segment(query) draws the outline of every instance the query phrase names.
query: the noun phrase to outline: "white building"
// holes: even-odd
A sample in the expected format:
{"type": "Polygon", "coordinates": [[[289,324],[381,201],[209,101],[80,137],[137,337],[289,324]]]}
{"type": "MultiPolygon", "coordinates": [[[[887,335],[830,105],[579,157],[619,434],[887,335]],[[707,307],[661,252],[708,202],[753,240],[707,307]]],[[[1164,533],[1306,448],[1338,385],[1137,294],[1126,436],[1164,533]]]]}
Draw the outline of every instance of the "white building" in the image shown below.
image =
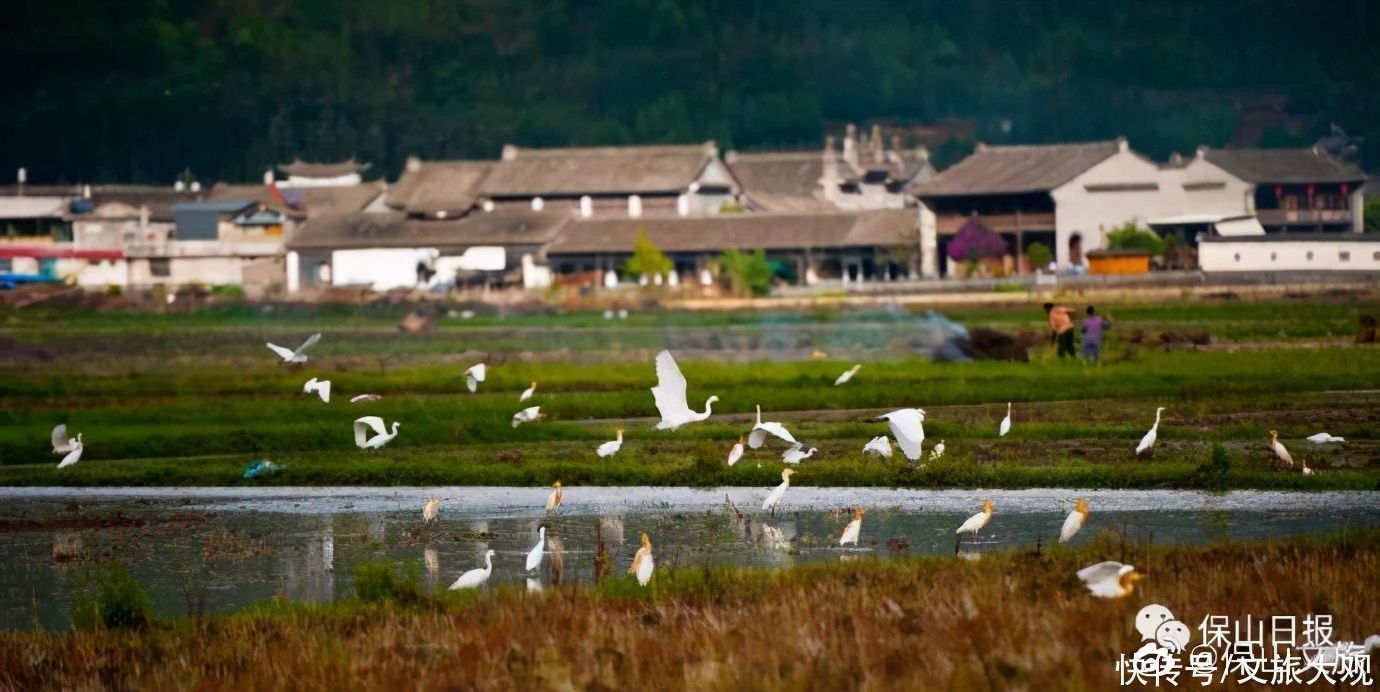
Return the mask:
{"type": "Polygon", "coordinates": [[[1380,237],[1369,237],[1376,234],[1334,233],[1272,233],[1262,235],[1206,238],[1200,243],[1198,258],[1200,268],[1205,272],[1380,272],[1380,237]]]}

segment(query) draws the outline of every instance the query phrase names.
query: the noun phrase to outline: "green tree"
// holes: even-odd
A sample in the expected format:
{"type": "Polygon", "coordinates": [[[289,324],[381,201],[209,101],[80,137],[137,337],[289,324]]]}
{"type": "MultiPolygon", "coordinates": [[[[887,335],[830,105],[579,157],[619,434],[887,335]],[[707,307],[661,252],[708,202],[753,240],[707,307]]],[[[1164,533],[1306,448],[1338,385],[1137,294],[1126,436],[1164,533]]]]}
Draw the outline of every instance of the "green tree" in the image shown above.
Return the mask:
{"type": "Polygon", "coordinates": [[[720,266],[728,273],[732,280],[735,292],[742,294],[750,294],[754,296],[766,296],[770,291],[773,273],[764,251],[759,249],[752,253],[743,253],[736,250],[727,250],[719,259],[720,266]]]}
{"type": "Polygon", "coordinates": [[[648,237],[645,228],[639,227],[637,238],[635,242],[632,256],[625,265],[625,272],[634,277],[662,275],[668,275],[674,268],[673,262],[648,237]]]}
{"type": "Polygon", "coordinates": [[[1163,253],[1165,248],[1165,241],[1157,234],[1151,230],[1138,227],[1133,221],[1107,233],[1107,245],[1110,250],[1141,250],[1157,255],[1163,253]]]}
{"type": "Polygon", "coordinates": [[[1026,256],[1031,264],[1032,269],[1045,269],[1053,258],[1050,248],[1042,242],[1035,242],[1026,248],[1026,256]]]}

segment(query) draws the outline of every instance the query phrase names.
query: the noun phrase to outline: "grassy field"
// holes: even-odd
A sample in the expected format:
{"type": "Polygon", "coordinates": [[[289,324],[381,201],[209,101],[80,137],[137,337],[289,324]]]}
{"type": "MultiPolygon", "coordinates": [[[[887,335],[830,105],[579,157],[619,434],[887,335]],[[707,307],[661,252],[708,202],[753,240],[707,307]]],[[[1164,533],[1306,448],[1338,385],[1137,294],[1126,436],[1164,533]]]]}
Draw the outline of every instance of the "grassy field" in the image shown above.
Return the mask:
{"type": "MultiPolygon", "coordinates": [[[[634,314],[628,326],[607,327],[599,315],[555,316],[544,329],[534,316],[476,318],[465,328],[450,324],[423,339],[386,330],[382,307],[353,313],[284,314],[300,308],[250,313],[244,307],[180,315],[86,313],[56,314],[25,310],[0,313],[0,336],[59,353],[54,360],[0,365],[0,485],[464,484],[533,485],[554,481],[589,484],[761,485],[777,482],[780,447],[754,452],[733,469],[722,463],[730,445],[749,428],[754,404],[821,451],[799,468],[798,484],[942,487],[1023,487],[1040,486],[1371,489],[1380,486],[1380,395],[1368,390],[1380,381],[1380,351],[1367,347],[1291,348],[1286,342],[1264,350],[1166,352],[1156,346],[1111,342],[1100,366],[1038,358],[1030,363],[933,363],[891,351],[871,353],[858,377],[840,388],[832,380],[854,362],[837,352],[822,360],[769,362],[770,351],[749,352],[747,362],[681,361],[695,406],[712,393],[721,397],[712,420],[673,432],[653,431],[651,354],[661,341],[660,330],[675,328],[734,329],[761,316],[634,314]],[[859,450],[886,426],[865,421],[876,412],[907,406],[925,407],[928,443],[946,440],[946,458],[922,464],[867,460],[859,450]],[[607,355],[583,363],[577,350],[562,358],[527,359],[512,351],[485,351],[495,364],[478,394],[464,392],[463,369],[483,356],[475,347],[498,332],[531,350],[550,349],[572,333],[607,355]],[[262,345],[265,329],[298,336],[319,328],[326,334],[307,366],[281,367],[262,345]],[[400,436],[381,452],[363,452],[353,447],[351,420],[371,414],[402,422],[400,436]],[[86,434],[82,463],[58,473],[46,437],[59,421],[86,434]],[[1321,472],[1310,478],[1273,470],[1265,443],[1271,428],[1321,472]],[[509,424],[520,391],[536,380],[544,420],[515,429],[509,424]],[[1137,458],[1131,452],[1161,404],[1168,408],[1154,453],[1137,458]],[[240,472],[252,458],[269,458],[289,470],[268,480],[243,481],[240,472]],[[328,404],[300,393],[302,381],[314,376],[332,380],[336,397],[328,404]],[[1349,438],[1348,445],[1321,452],[1300,439],[1322,430],[1349,438]],[[592,449],[626,426],[625,448],[613,459],[597,459],[592,449]],[[999,441],[994,433],[1007,401],[1015,402],[1014,431],[999,441]],[[395,359],[355,354],[391,345],[408,354],[395,359]],[[350,405],[349,396],[367,392],[384,396],[379,402],[350,405]],[[524,323],[517,331],[492,326],[501,319],[524,323]],[[63,344],[81,344],[76,355],[62,356],[63,344]]],[[[1204,325],[1269,323],[1278,314],[1310,315],[1301,332],[1352,319],[1365,305],[1324,303],[1286,312],[1281,305],[1112,307],[1120,327],[1196,316],[1204,325]]],[[[1031,329],[1030,312],[1005,308],[959,315],[965,319],[1031,329]]],[[[798,315],[791,324],[822,323],[828,316],[798,315]]]]}
{"type": "Polygon", "coordinates": [[[620,573],[595,585],[566,585],[533,595],[512,587],[434,596],[382,565],[367,570],[354,598],[323,606],[271,602],[229,615],[171,622],[148,619],[139,608],[138,586],[119,581],[98,603],[96,621],[126,624],[117,630],[98,625],[67,633],[0,631],[0,688],[62,688],[183,689],[187,688],[292,689],[619,689],[633,684],[648,689],[1112,689],[1118,686],[1115,661],[1142,644],[1132,624],[1137,610],[1151,602],[1165,605],[1194,632],[1190,647],[1203,642],[1196,626],[1208,615],[1250,616],[1332,614],[1335,640],[1362,640],[1380,623],[1380,601],[1372,596],[1380,565],[1380,533],[1354,530],[1329,539],[1232,543],[1214,547],[1146,547],[1104,533],[1086,547],[991,555],[974,562],[929,557],[880,562],[870,559],[777,571],[754,569],[660,569],[646,589],[620,573]],[[1075,570],[1104,558],[1130,562],[1147,576],[1130,597],[1112,601],[1092,598],[1074,578],[1075,570]]]}

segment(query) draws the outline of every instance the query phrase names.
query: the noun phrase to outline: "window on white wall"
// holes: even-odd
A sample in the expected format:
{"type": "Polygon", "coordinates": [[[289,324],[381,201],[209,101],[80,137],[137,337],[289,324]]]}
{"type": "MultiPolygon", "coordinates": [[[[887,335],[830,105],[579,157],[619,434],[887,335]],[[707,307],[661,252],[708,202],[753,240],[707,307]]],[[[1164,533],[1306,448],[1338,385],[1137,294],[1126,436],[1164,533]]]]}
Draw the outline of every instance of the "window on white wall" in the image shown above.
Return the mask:
{"type": "Polygon", "coordinates": [[[1311,251],[1307,251],[1306,254],[1306,260],[1311,261],[1314,259],[1314,253],[1311,251]]]}
{"type": "Polygon", "coordinates": [[[1339,261],[1350,261],[1350,251],[1339,251],[1339,261]]]}
{"type": "Polygon", "coordinates": [[[1372,259],[1375,261],[1380,261],[1380,251],[1375,251],[1377,252],[1373,252],[1372,259]]]}
{"type": "Polygon", "coordinates": [[[1241,257],[1240,253],[1235,253],[1234,256],[1234,261],[1239,262],[1240,262],[1241,258],[1241,257]]]}
{"type": "Polygon", "coordinates": [[[539,197],[534,197],[531,201],[531,206],[532,210],[540,212],[544,209],[544,201],[542,197],[538,196],[539,197]]]}
{"type": "Polygon", "coordinates": [[[642,198],[638,195],[632,195],[627,198],[628,216],[635,218],[642,216],[642,198]]]}
{"type": "Polygon", "coordinates": [[[588,218],[592,215],[593,209],[591,196],[582,196],[580,199],[580,213],[581,217],[588,218]]]}
{"type": "Polygon", "coordinates": [[[1277,253],[1271,251],[1270,256],[1270,259],[1272,262],[1277,260],[1277,253]]]}

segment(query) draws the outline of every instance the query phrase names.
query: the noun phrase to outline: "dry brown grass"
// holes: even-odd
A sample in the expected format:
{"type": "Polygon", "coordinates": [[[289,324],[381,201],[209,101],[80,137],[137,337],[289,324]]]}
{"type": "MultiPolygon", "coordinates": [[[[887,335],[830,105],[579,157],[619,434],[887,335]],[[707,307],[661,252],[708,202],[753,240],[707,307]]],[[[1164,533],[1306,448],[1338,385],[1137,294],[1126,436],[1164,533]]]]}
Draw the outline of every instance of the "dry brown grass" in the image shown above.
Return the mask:
{"type": "Polygon", "coordinates": [[[1334,614],[1337,638],[1361,638],[1380,627],[1380,602],[1374,591],[1380,572],[1380,542],[1373,531],[1333,539],[1139,551],[1102,536],[1089,549],[989,557],[977,562],[926,559],[892,562],[863,561],[774,572],[755,570],[659,572],[646,593],[625,579],[531,595],[506,587],[476,598],[449,596],[419,609],[349,603],[318,607],[274,606],[255,612],[176,623],[142,632],[0,633],[0,688],[266,689],[862,689],[1116,689],[1115,659],[1141,643],[1130,623],[1139,607],[1158,601],[1194,628],[1206,614],[1246,616],[1334,614]],[[1133,597],[1111,602],[1092,598],[1075,582],[1074,570],[1104,557],[1132,562],[1149,574],[1133,597]]]}

